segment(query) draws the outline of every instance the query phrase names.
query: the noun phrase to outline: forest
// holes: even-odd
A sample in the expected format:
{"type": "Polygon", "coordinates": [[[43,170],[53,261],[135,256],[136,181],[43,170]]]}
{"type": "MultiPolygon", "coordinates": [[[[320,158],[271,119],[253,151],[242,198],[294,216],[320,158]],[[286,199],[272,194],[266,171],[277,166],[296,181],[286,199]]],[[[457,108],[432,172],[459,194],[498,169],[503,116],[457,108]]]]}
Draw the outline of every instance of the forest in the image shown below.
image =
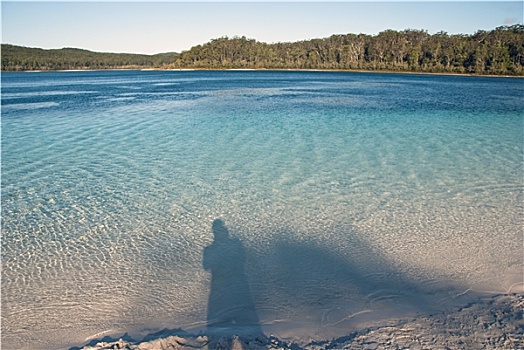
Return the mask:
{"type": "Polygon", "coordinates": [[[59,70],[67,70],[82,69],[86,70],[95,69],[142,69],[165,68],[173,64],[178,54],[176,53],[165,53],[154,55],[131,54],[119,53],[102,53],[73,48],[54,49],[46,50],[38,48],[30,48],[6,44],[2,44],[1,49],[2,71],[29,71],[42,70],[46,71],[59,70]]]}
{"type": "Polygon", "coordinates": [[[358,34],[347,34],[333,35],[327,38],[306,40],[297,42],[281,42],[268,44],[244,37],[221,37],[179,53],[170,53],[154,55],[144,55],[97,53],[76,49],[47,50],[27,48],[9,45],[2,45],[2,71],[31,70],[139,68],[178,69],[307,69],[385,71],[476,74],[499,75],[524,75],[524,24],[516,25],[498,27],[490,31],[480,30],[470,35],[441,32],[430,34],[424,30],[407,29],[402,31],[386,30],[376,35],[358,34]]]}

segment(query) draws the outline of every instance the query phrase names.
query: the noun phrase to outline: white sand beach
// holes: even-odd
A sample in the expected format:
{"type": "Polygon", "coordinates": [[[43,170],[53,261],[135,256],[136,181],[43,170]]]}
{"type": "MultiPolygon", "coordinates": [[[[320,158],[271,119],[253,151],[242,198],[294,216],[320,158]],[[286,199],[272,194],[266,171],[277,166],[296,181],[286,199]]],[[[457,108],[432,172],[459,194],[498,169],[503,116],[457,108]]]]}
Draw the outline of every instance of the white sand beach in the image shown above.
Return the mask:
{"type": "Polygon", "coordinates": [[[333,339],[306,339],[290,341],[286,339],[280,339],[271,335],[238,335],[226,336],[202,334],[191,334],[181,330],[168,330],[149,337],[144,341],[116,340],[92,341],[86,346],[73,349],[92,350],[119,349],[139,350],[190,349],[233,349],[237,350],[258,349],[274,349],[291,350],[310,349],[314,350],[333,349],[503,349],[522,349],[524,345],[524,323],[523,318],[524,296],[520,294],[510,294],[485,297],[476,302],[437,314],[423,315],[409,319],[400,319],[377,324],[359,330],[349,330],[346,336],[333,339]]]}

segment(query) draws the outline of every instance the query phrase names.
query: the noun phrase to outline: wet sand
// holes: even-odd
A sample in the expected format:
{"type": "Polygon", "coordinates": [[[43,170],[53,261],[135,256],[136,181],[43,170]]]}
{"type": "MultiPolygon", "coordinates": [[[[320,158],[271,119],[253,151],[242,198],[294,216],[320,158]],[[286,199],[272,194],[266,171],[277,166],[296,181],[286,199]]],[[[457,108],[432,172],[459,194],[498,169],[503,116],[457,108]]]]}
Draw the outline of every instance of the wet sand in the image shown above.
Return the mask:
{"type": "Polygon", "coordinates": [[[92,341],[87,346],[71,348],[71,350],[131,349],[136,350],[185,349],[231,349],[235,350],[260,349],[288,349],[293,350],[310,349],[314,350],[329,349],[499,349],[524,349],[524,323],[523,318],[524,294],[509,294],[484,297],[465,306],[453,308],[443,312],[379,323],[360,330],[348,330],[347,335],[336,339],[291,341],[263,335],[240,335],[226,336],[203,334],[191,334],[182,330],[168,330],[149,336],[138,342],[120,339],[115,341],[108,340],[92,341]]]}

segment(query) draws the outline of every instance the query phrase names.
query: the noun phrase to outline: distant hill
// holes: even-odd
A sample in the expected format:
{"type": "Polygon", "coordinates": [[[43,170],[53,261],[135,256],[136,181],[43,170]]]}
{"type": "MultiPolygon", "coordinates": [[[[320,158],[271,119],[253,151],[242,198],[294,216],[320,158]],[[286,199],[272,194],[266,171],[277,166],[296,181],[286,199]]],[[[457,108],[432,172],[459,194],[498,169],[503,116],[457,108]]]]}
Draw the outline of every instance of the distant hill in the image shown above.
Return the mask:
{"type": "Polygon", "coordinates": [[[173,64],[178,56],[178,53],[165,53],[153,55],[114,53],[100,53],[81,49],[73,48],[52,49],[48,50],[37,48],[31,48],[6,44],[2,44],[1,49],[2,71],[50,70],[91,69],[129,69],[160,68],[173,64]]]}
{"type": "Polygon", "coordinates": [[[100,53],[70,48],[55,50],[46,50],[8,45],[2,45],[2,71],[31,70],[146,68],[240,69],[303,69],[368,70],[410,72],[455,73],[505,75],[515,75],[524,76],[524,24],[498,27],[490,31],[480,30],[471,35],[457,34],[451,35],[441,31],[431,35],[427,31],[410,29],[402,31],[386,30],[376,35],[356,34],[333,35],[327,38],[306,40],[305,41],[269,44],[244,37],[221,37],[178,54],[174,53],[147,55],[100,53]]]}

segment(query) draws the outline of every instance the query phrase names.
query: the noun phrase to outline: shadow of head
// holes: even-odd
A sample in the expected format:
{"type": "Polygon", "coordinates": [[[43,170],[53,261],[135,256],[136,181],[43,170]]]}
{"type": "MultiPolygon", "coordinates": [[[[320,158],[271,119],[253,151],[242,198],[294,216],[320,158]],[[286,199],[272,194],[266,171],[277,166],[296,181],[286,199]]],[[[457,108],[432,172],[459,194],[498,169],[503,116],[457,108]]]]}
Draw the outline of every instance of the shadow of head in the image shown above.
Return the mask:
{"type": "Polygon", "coordinates": [[[214,237],[215,241],[221,241],[225,240],[229,238],[229,232],[224,222],[220,219],[215,219],[212,224],[212,230],[214,237]]]}

